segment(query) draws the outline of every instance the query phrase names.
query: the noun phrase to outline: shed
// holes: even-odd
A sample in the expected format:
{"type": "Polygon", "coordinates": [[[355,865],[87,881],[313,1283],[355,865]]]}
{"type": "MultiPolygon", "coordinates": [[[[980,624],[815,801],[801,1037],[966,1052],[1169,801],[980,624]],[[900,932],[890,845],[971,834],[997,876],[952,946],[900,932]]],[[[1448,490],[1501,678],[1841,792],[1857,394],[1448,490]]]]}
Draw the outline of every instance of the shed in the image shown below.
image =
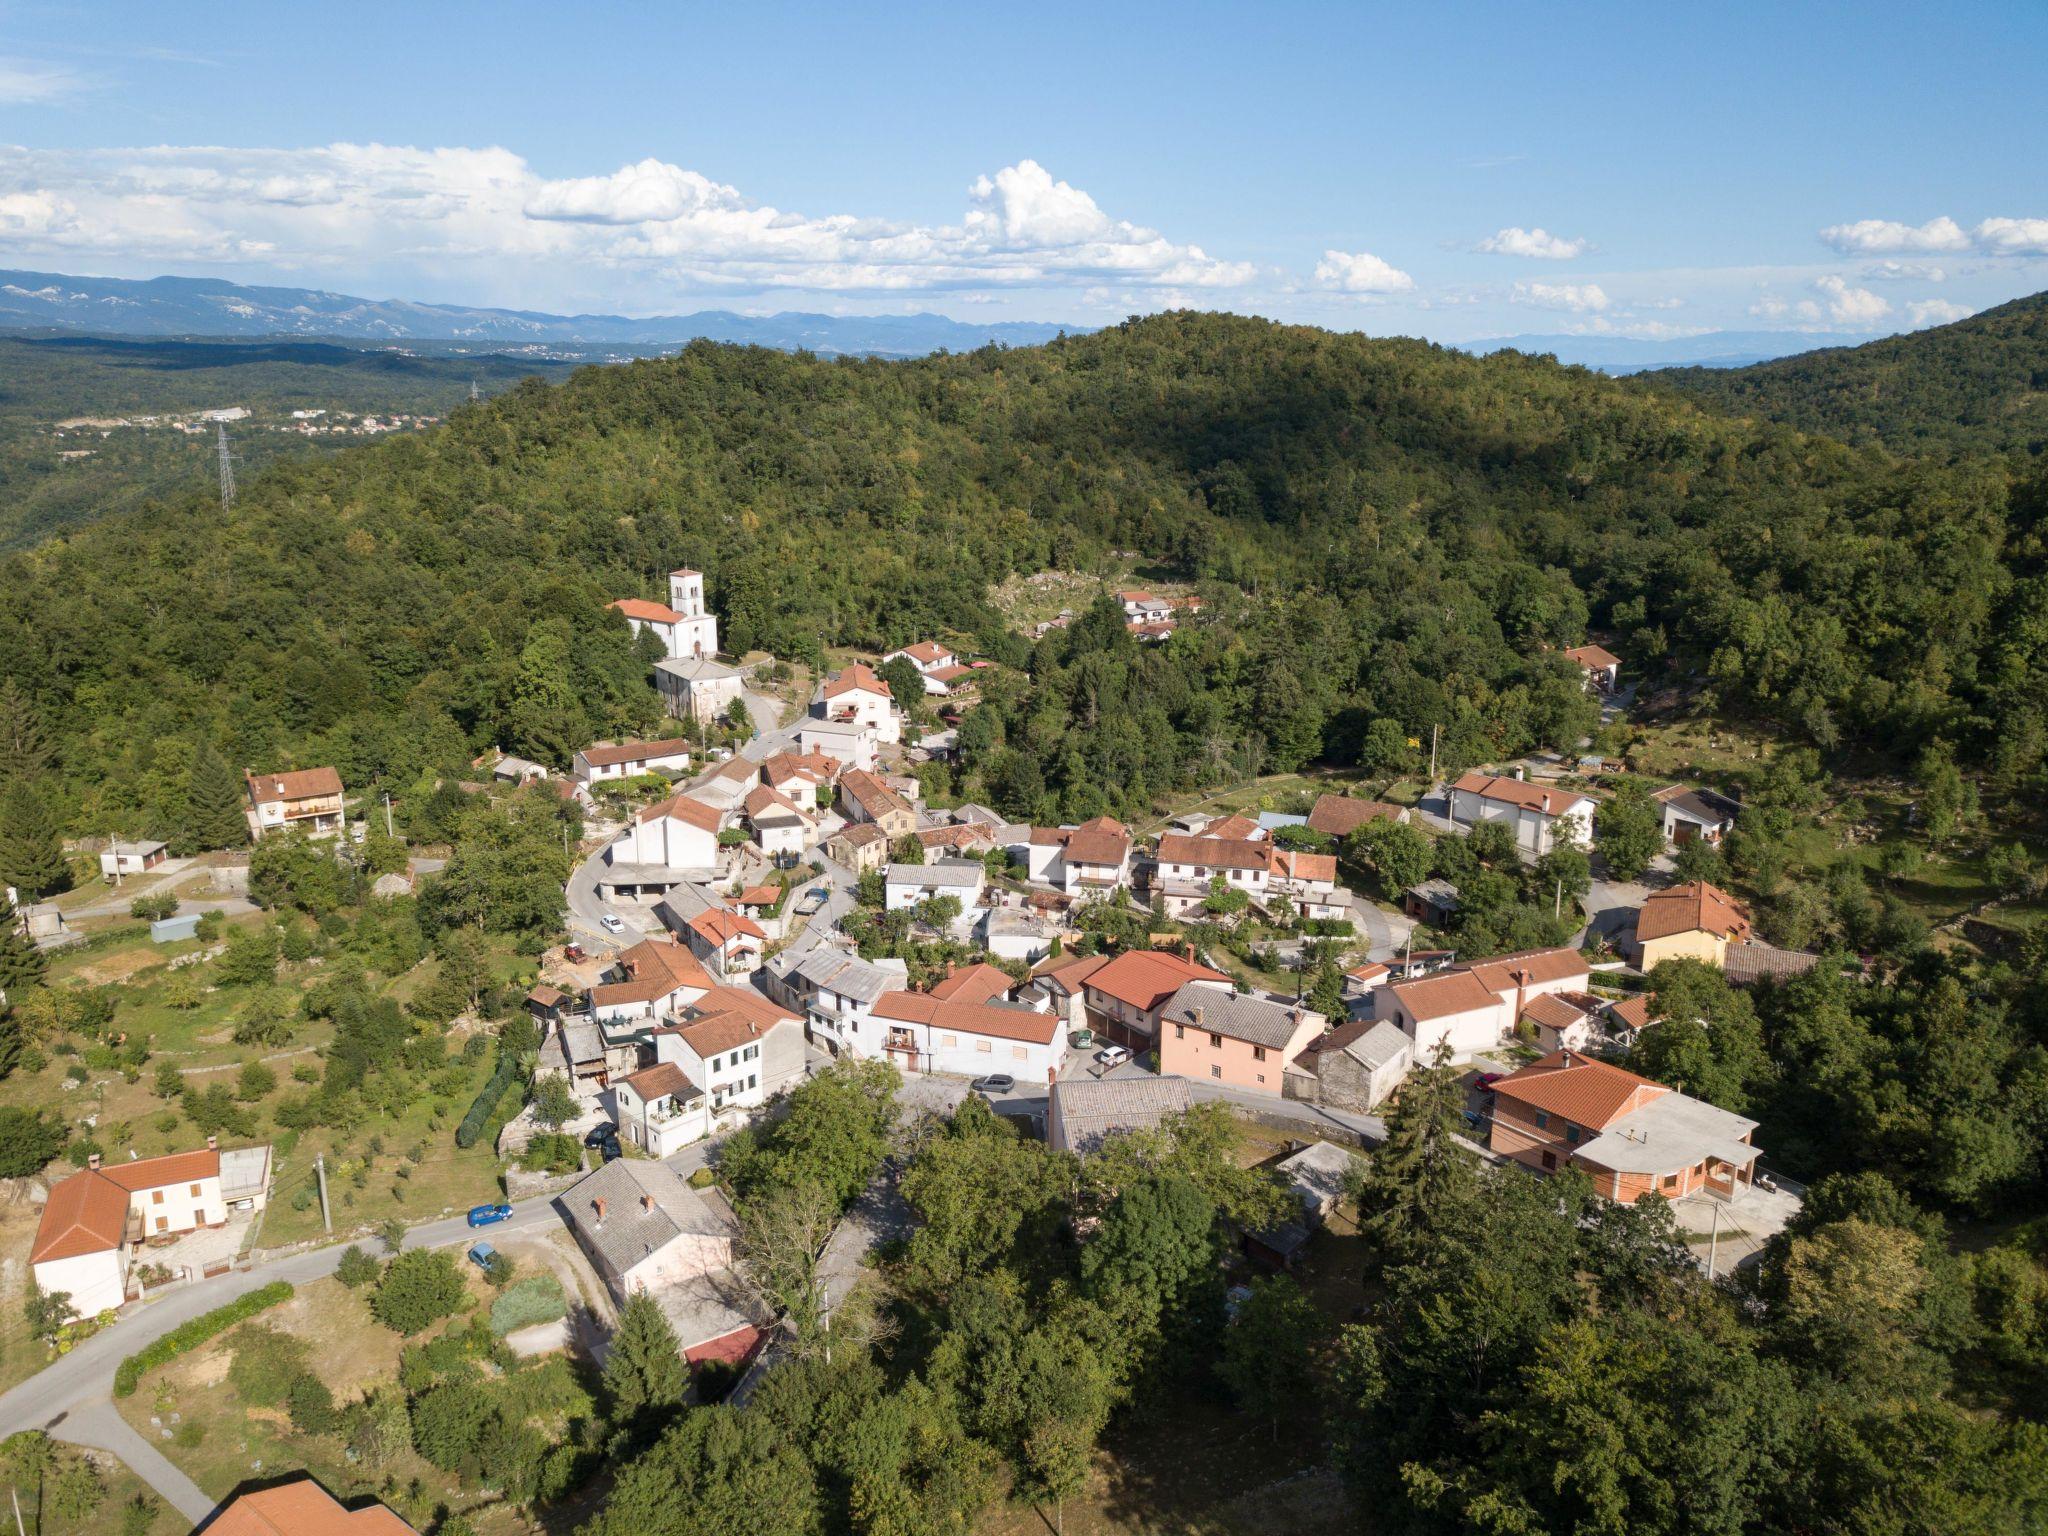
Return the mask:
{"type": "Polygon", "coordinates": [[[194,911],[151,922],[150,929],[152,942],[162,944],[195,938],[201,914],[194,911]]]}

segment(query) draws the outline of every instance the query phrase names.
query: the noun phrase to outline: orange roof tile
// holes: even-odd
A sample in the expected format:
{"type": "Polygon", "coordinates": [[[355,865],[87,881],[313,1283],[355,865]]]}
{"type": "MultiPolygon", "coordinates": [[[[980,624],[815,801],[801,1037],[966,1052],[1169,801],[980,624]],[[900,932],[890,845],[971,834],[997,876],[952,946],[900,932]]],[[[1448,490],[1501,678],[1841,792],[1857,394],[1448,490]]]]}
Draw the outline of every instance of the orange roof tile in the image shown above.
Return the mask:
{"type": "Polygon", "coordinates": [[[1566,658],[1589,670],[1601,670],[1618,666],[1621,659],[1597,644],[1588,644],[1583,646],[1568,649],[1563,653],[1566,658]]]}
{"type": "Polygon", "coordinates": [[[946,648],[930,641],[921,641],[902,648],[902,653],[915,662],[927,666],[935,665],[952,653],[946,648]]]}
{"type": "Polygon", "coordinates": [[[1556,1051],[1492,1084],[1496,1096],[1561,1116],[1581,1126],[1598,1130],[1649,1100],[1672,1091],[1666,1086],[1570,1049],[1556,1051]]]}
{"type": "Polygon", "coordinates": [[[854,662],[830,679],[824,687],[823,696],[829,699],[849,691],[861,690],[889,698],[893,698],[889,685],[864,663],[854,662]]]}
{"type": "Polygon", "coordinates": [[[1499,996],[1470,971],[1456,970],[1407,982],[1393,983],[1390,990],[1410,1016],[1419,1023],[1499,1005],[1499,996]]]}
{"type": "Polygon", "coordinates": [[[1039,1044],[1050,1044],[1059,1032],[1061,1020],[1053,1013],[1043,1014],[1019,1007],[941,999],[929,993],[885,992],[871,1009],[872,1016],[898,1022],[921,1024],[938,1029],[1039,1044]]]}
{"type": "Polygon", "coordinates": [[[619,743],[599,742],[584,750],[582,755],[591,766],[610,766],[648,760],[658,757],[687,756],[691,743],[681,738],[653,741],[635,741],[619,743]]]}
{"type": "Polygon", "coordinates": [[[1562,815],[1576,804],[1589,798],[1577,792],[1544,787],[1512,777],[1487,775],[1472,771],[1461,776],[1454,785],[1455,789],[1503,804],[1512,804],[1550,816],[1562,815]]]}
{"type": "Polygon", "coordinates": [[[862,810],[872,821],[891,814],[915,814],[914,809],[907,800],[874,774],[866,770],[853,769],[844,773],[839,780],[839,791],[862,810]]]}
{"type": "Polygon", "coordinates": [[[741,914],[722,908],[708,908],[689,920],[689,927],[720,948],[739,937],[750,937],[765,940],[767,935],[753,920],[741,914]]]}
{"type": "Polygon", "coordinates": [[[1176,834],[1165,834],[1160,837],[1157,856],[1161,863],[1184,864],[1210,868],[1269,869],[1274,851],[1270,842],[1176,834]]]}
{"type": "Polygon", "coordinates": [[[1385,802],[1327,793],[1319,796],[1308,816],[1308,824],[1311,829],[1337,837],[1343,837],[1360,827],[1378,819],[1399,820],[1401,808],[1385,802]]]}
{"type": "Polygon", "coordinates": [[[599,984],[591,989],[593,1003],[602,1005],[656,1002],[679,990],[709,990],[713,980],[687,948],[671,941],[644,940],[622,952],[617,960],[630,979],[620,982],[599,984]]]}
{"type": "Polygon", "coordinates": [[[744,812],[751,818],[760,816],[771,811],[780,810],[805,819],[805,813],[791,800],[775,789],[767,785],[761,785],[750,791],[743,803],[744,812]]]}
{"type": "Polygon", "coordinates": [[[1519,984],[1538,985],[1570,979],[1585,980],[1590,974],[1590,967],[1581,951],[1565,947],[1498,956],[1474,963],[1468,968],[1481,982],[1498,996],[1511,997],[1519,984]]]}
{"type": "Polygon", "coordinates": [[[1032,973],[1034,977],[1053,983],[1061,990],[1071,994],[1079,991],[1090,977],[1110,963],[1110,957],[1101,954],[1081,956],[1062,954],[1041,962],[1032,973]]]}
{"type": "Polygon", "coordinates": [[[208,1536],[417,1536],[415,1529],[382,1504],[372,1504],[351,1512],[309,1476],[292,1482],[240,1494],[225,1504],[206,1527],[208,1536]]]}
{"type": "Polygon", "coordinates": [[[219,1176],[219,1153],[209,1148],[120,1163],[104,1163],[101,1172],[124,1190],[131,1192],[169,1186],[219,1176]]]}
{"type": "Polygon", "coordinates": [[[690,1018],[662,1030],[685,1041],[701,1057],[707,1058],[760,1039],[779,1024],[798,1022],[797,1015],[785,1010],[751,987],[717,986],[691,1005],[690,1018]]]}
{"type": "Polygon", "coordinates": [[[1230,983],[1229,975],[1168,952],[1131,950],[1117,956],[1087,978],[1085,986],[1147,1013],[1155,1009],[1188,981],[1201,980],[1230,983]]]}
{"type": "Polygon", "coordinates": [[[1336,855],[1276,849],[1272,856],[1275,875],[1308,882],[1334,883],[1337,871],[1336,855]]]}
{"type": "Polygon", "coordinates": [[[1693,881],[1651,893],[1639,910],[1636,931],[1639,942],[1690,932],[1703,932],[1733,940],[1746,940],[1753,931],[1745,908],[1726,892],[1706,881],[1693,881]]]}
{"type": "Polygon", "coordinates": [[[672,1062],[662,1062],[628,1075],[621,1081],[644,1101],[652,1101],[668,1095],[685,1101],[698,1096],[699,1091],[680,1066],[672,1062]]]}
{"type": "Polygon", "coordinates": [[[759,885],[746,888],[734,900],[736,906],[747,907],[773,907],[781,898],[781,888],[773,885],[759,885]]]}
{"type": "Polygon", "coordinates": [[[100,1172],[89,1170],[77,1173],[51,1186],[30,1255],[32,1264],[118,1249],[124,1236],[130,1193],[100,1172]]]}
{"type": "Polygon", "coordinates": [[[607,605],[629,618],[651,623],[672,624],[679,623],[683,616],[665,604],[638,598],[624,598],[607,605]]]}
{"type": "Polygon", "coordinates": [[[687,794],[679,794],[646,807],[637,814],[636,820],[645,823],[664,818],[672,818],[714,834],[720,830],[724,815],[716,808],[687,794]]]}
{"type": "Polygon", "coordinates": [[[1206,824],[1196,836],[1206,839],[1256,840],[1260,829],[1256,821],[1236,813],[1230,813],[1206,824]]]}
{"type": "Polygon", "coordinates": [[[268,804],[324,796],[337,796],[343,794],[343,785],[337,770],[330,766],[264,774],[246,773],[246,777],[253,801],[258,804],[268,804]]]}
{"type": "Polygon", "coordinates": [[[1014,978],[999,968],[984,961],[953,970],[930,988],[928,995],[946,1001],[985,1003],[1006,995],[1016,984],[1014,978]]]}

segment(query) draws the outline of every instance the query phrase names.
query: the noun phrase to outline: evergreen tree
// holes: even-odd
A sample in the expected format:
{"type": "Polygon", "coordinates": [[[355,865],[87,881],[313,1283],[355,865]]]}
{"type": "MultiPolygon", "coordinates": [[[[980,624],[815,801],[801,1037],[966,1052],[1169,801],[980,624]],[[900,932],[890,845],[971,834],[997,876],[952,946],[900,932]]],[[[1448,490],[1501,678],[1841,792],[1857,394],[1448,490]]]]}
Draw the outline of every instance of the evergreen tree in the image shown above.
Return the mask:
{"type": "Polygon", "coordinates": [[[1461,1128],[1464,1090],[1450,1062],[1447,1043],[1440,1046],[1431,1065],[1411,1075],[1387,1120],[1387,1140],[1371,1155],[1359,1201],[1362,1223],[1375,1239],[1375,1261],[1388,1265],[1406,1262],[1417,1248],[1455,1231],[1474,1186],[1472,1159],[1453,1139],[1461,1128]]]}
{"type": "Polygon", "coordinates": [[[246,794],[244,783],[208,740],[202,739],[191,764],[187,800],[188,839],[194,847],[204,850],[240,848],[248,843],[248,829],[244,814],[246,794]]]}
{"type": "Polygon", "coordinates": [[[69,887],[70,873],[63,851],[60,830],[47,785],[31,779],[16,779],[0,795],[0,884],[14,885],[24,899],[35,900],[69,887]]]}
{"type": "Polygon", "coordinates": [[[4,893],[0,893],[0,995],[17,1002],[30,987],[40,984],[46,972],[46,960],[42,952],[21,930],[15,910],[4,901],[4,893]]]}
{"type": "Polygon", "coordinates": [[[636,1449],[651,1443],[682,1409],[689,1382],[677,1336],[653,1298],[639,1291],[625,1302],[604,1368],[603,1381],[610,1420],[622,1446],[636,1449]]]}
{"type": "Polygon", "coordinates": [[[0,680],[0,786],[38,777],[51,767],[52,755],[32,700],[11,676],[0,680]]]}

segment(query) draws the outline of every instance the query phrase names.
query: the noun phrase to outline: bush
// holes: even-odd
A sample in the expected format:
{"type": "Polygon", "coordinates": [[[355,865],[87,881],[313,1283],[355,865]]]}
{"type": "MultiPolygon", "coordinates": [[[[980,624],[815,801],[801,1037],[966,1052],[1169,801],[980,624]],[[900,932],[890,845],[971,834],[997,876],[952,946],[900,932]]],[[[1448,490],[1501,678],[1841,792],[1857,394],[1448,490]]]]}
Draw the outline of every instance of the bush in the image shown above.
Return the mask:
{"type": "Polygon", "coordinates": [[[32,1111],[10,1106],[0,1109],[0,1177],[19,1178],[36,1173],[62,1151],[68,1138],[68,1130],[56,1120],[46,1120],[40,1110],[32,1111]]]}
{"type": "Polygon", "coordinates": [[[245,1404],[264,1407],[285,1407],[293,1384],[307,1369],[307,1350],[304,1341],[262,1325],[240,1328],[228,1341],[234,1352],[227,1377],[245,1404]]]}
{"type": "Polygon", "coordinates": [[[286,1300],[295,1293],[290,1282],[276,1281],[250,1292],[221,1307],[190,1320],[162,1336],[137,1353],[125,1358],[115,1370],[114,1395],[123,1397],[133,1395],[142,1375],[208,1342],[238,1324],[286,1300]]]}
{"type": "Polygon", "coordinates": [[[179,905],[178,897],[170,891],[137,897],[130,905],[131,916],[138,919],[152,921],[167,919],[175,915],[179,905]]]}
{"type": "Polygon", "coordinates": [[[351,1244],[341,1253],[335,1276],[346,1286],[353,1289],[375,1282],[381,1274],[382,1267],[376,1259],[366,1253],[357,1245],[351,1244]]]}
{"type": "Polygon", "coordinates": [[[566,1316],[567,1306],[563,1289],[554,1275],[532,1275],[508,1287],[494,1301],[490,1310],[490,1325],[493,1333],[501,1337],[522,1328],[553,1321],[566,1316]]]}
{"type": "Polygon", "coordinates": [[[316,1375],[306,1372],[293,1379],[287,1397],[287,1406],[294,1429],[303,1434],[320,1434],[329,1432],[335,1428],[339,1420],[331,1392],[323,1381],[316,1375]]]}
{"type": "Polygon", "coordinates": [[[496,1067],[458,1126],[455,1136],[456,1147],[467,1148],[475,1143],[495,1112],[498,1105],[519,1075],[519,1062],[515,1052],[501,1047],[496,1067]]]}
{"type": "Polygon", "coordinates": [[[253,1103],[265,1097],[277,1087],[277,1079],[273,1070],[260,1061],[251,1061],[244,1064],[239,1074],[236,1094],[244,1103],[253,1103]]]}
{"type": "Polygon", "coordinates": [[[465,1285],[453,1259],[446,1253],[420,1249],[401,1253],[386,1268],[370,1301],[372,1313],[386,1326],[403,1335],[413,1335],[454,1312],[464,1299],[465,1285]]]}
{"type": "Polygon", "coordinates": [[[581,1147],[576,1137],[562,1133],[542,1133],[534,1136],[520,1156],[519,1162],[525,1169],[559,1173],[573,1172],[581,1166],[581,1147]]]}

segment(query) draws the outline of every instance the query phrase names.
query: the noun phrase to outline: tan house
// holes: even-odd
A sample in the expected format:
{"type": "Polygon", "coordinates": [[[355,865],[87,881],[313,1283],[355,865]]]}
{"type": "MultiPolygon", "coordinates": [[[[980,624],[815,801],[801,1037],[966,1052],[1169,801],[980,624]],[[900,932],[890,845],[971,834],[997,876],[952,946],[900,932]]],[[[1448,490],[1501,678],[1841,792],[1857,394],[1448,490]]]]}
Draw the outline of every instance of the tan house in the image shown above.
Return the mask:
{"type": "Polygon", "coordinates": [[[1566,649],[1563,656],[1580,668],[1590,690],[1601,693],[1611,692],[1617,685],[1621,659],[1597,643],[1566,649]]]}
{"type": "Polygon", "coordinates": [[[1638,911],[1634,942],[1638,968],[1646,972],[1665,959],[1692,958],[1724,969],[1729,945],[1747,943],[1753,931],[1746,909],[1727,893],[1707,882],[1697,880],[1652,893],[1638,911]]]}
{"type": "Polygon", "coordinates": [[[1284,1073],[1306,1046],[1324,1033],[1326,1021],[1321,1013],[1193,981],[1179,988],[1160,1010],[1158,1036],[1159,1072],[1282,1097],[1284,1073]]]}
{"type": "Polygon", "coordinates": [[[887,863],[890,840],[880,827],[872,823],[848,823],[826,841],[825,850],[827,857],[858,875],[881,868],[887,863]]]}
{"type": "Polygon", "coordinates": [[[319,837],[339,835],[344,825],[343,785],[337,770],[331,766],[259,775],[251,772],[245,774],[250,806],[245,814],[253,837],[297,829],[319,837]]]}
{"type": "Polygon", "coordinates": [[[914,833],[917,829],[916,812],[909,802],[872,772],[862,769],[851,769],[841,774],[838,781],[838,799],[848,821],[870,823],[879,827],[891,842],[914,833]]]}

